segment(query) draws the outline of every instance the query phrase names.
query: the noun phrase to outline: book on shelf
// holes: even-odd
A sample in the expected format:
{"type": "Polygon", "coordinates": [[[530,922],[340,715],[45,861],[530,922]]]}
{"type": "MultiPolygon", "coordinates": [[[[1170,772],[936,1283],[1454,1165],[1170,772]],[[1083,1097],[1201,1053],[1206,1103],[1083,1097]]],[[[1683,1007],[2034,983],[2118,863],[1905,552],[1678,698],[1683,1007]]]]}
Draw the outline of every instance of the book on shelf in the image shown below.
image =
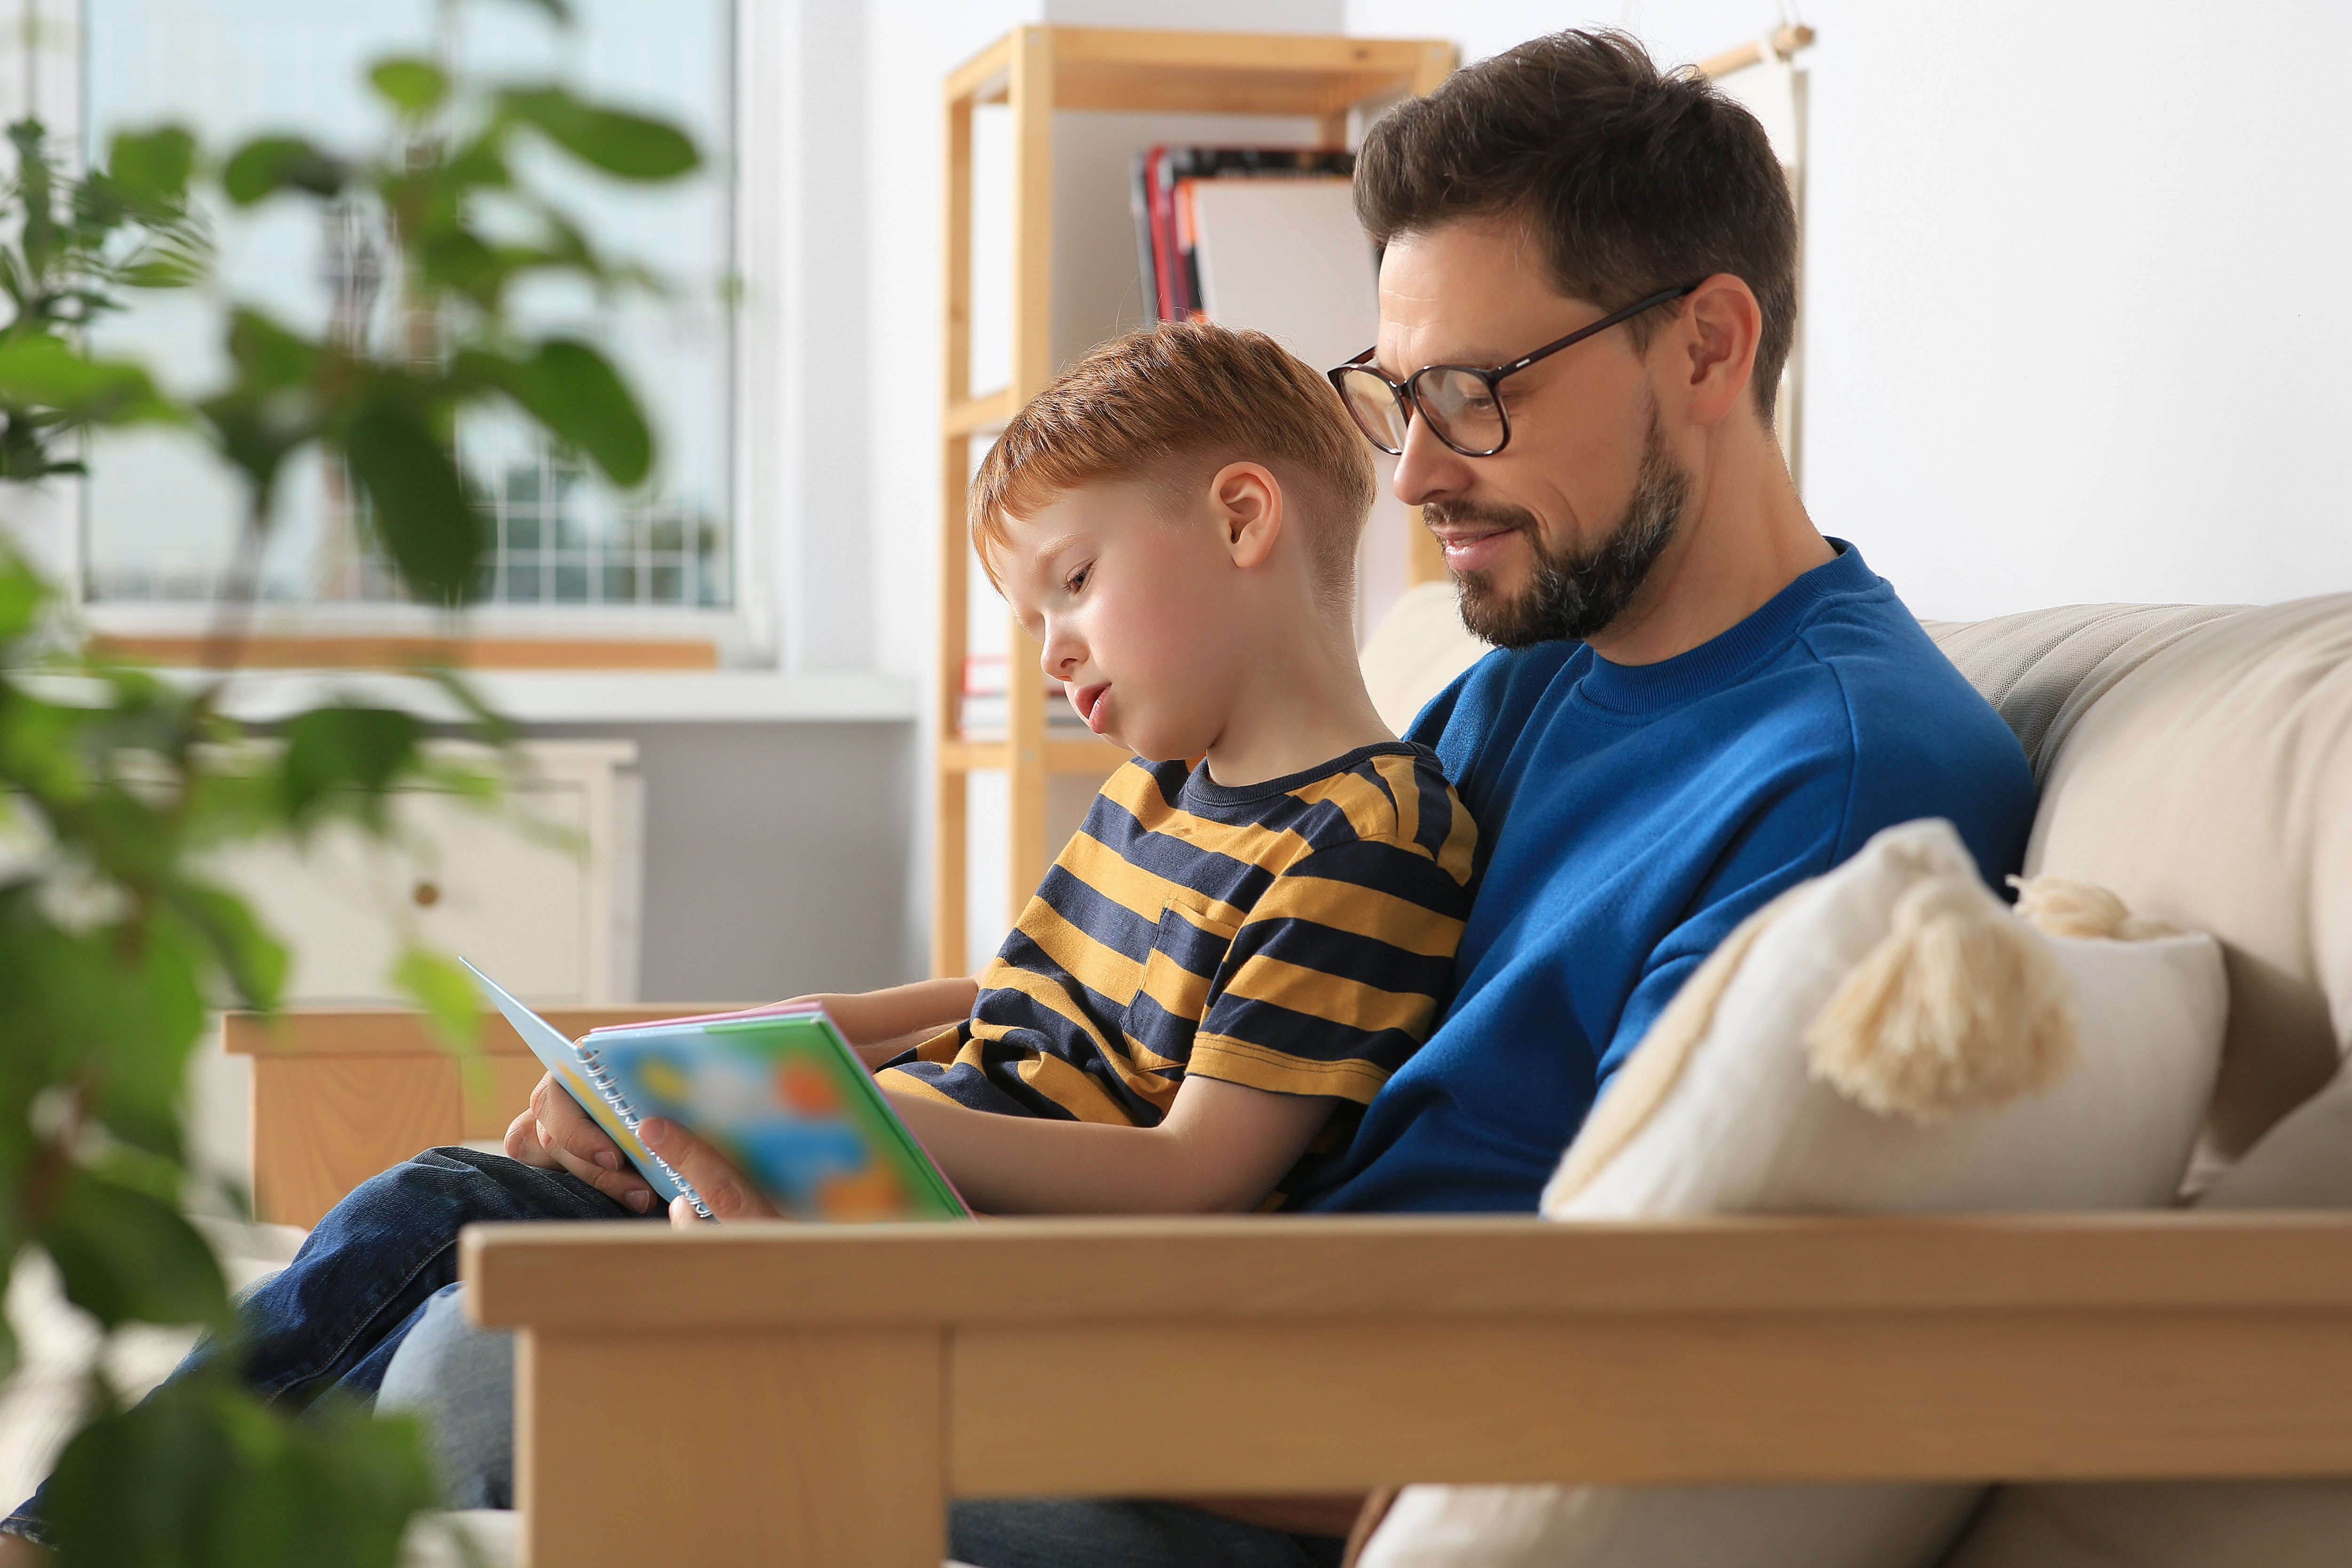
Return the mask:
{"type": "MultiPolygon", "coordinates": [[[[1009,727],[1008,700],[1003,693],[966,695],[959,700],[958,731],[968,739],[1003,739],[1009,727]]],[[[1046,731],[1056,738],[1084,739],[1094,734],[1057,689],[1045,699],[1046,731]]]]}
{"type": "MultiPolygon", "coordinates": [[[[1131,164],[1130,205],[1136,230],[1141,298],[1150,321],[1187,320],[1198,315],[1221,320],[1203,290],[1198,203],[1204,189],[1231,183],[1265,181],[1315,181],[1344,186],[1352,177],[1355,155],[1344,148],[1180,146],[1159,144],[1137,153],[1131,164]]],[[[1358,245],[1370,269],[1370,251],[1358,232],[1358,245]]]]}
{"type": "MultiPolygon", "coordinates": [[[[969,739],[1001,739],[1008,731],[1009,717],[1006,655],[994,653],[976,653],[964,656],[958,707],[956,729],[969,739]]],[[[1041,675],[1048,733],[1079,739],[1092,733],[1067,700],[1061,683],[1044,679],[1041,675]]]]}

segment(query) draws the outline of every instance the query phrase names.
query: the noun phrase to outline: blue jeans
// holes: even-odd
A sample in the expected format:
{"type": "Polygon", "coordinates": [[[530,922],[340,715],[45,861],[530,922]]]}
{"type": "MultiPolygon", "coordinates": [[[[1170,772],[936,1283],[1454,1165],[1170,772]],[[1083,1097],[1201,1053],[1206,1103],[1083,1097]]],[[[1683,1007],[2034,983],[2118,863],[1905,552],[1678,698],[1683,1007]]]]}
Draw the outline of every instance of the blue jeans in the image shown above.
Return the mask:
{"type": "MultiPolygon", "coordinates": [[[[457,1237],[469,1222],[639,1218],[576,1177],[457,1146],[427,1151],[358,1186],[319,1223],[287,1269],[252,1290],[240,1305],[242,1370],[247,1384],[271,1404],[299,1411],[331,1387],[372,1403],[383,1390],[392,1404],[422,1411],[436,1436],[438,1464],[452,1501],[464,1506],[505,1506],[511,1494],[511,1360],[506,1337],[471,1330],[457,1312],[457,1237]],[[408,1355],[398,1353],[420,1324],[425,1329],[408,1355]]],[[[1234,1568],[1324,1568],[1339,1561],[1339,1542],[1281,1534],[1167,1504],[1080,1500],[958,1502],[950,1519],[952,1554],[983,1568],[1168,1568],[1185,1563],[1234,1564],[1234,1568]]],[[[0,1530],[41,1538],[38,1492],[0,1526],[0,1530]]],[[[201,1344],[183,1368],[218,1352],[201,1344]]]]}

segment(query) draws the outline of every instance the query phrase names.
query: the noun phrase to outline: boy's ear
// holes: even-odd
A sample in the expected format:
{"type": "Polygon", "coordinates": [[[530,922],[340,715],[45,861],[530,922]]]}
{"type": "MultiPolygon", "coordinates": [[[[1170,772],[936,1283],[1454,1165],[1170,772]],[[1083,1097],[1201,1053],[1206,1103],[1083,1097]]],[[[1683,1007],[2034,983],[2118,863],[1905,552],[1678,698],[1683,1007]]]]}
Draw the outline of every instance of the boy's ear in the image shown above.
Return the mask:
{"type": "Polygon", "coordinates": [[[1213,476],[1209,486],[1209,503],[1234,564],[1246,570],[1261,564],[1270,557],[1284,523],[1285,500],[1279,482],[1267,468],[1254,462],[1236,462],[1225,466],[1213,476]]]}

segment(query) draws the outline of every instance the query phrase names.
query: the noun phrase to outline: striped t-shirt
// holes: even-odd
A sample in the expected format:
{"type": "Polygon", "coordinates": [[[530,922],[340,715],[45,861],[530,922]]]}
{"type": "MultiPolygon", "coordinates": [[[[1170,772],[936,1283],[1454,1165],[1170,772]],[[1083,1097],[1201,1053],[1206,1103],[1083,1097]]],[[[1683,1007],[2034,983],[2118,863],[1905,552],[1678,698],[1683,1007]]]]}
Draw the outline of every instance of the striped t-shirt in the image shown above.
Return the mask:
{"type": "Polygon", "coordinates": [[[1349,1105],[1308,1159],[1338,1153],[1360,1110],[1428,1035],[1451,984],[1453,957],[1468,911],[1475,828],[1427,749],[1392,742],[1362,748],[1311,771],[1246,786],[1218,786],[1204,767],[1128,762],[1110,778],[987,970],[971,1018],[888,1064],[886,1086],[1008,1114],[1149,1126],[1160,1121],[1188,1071],[1272,1092],[1333,1097],[1349,1105]]]}

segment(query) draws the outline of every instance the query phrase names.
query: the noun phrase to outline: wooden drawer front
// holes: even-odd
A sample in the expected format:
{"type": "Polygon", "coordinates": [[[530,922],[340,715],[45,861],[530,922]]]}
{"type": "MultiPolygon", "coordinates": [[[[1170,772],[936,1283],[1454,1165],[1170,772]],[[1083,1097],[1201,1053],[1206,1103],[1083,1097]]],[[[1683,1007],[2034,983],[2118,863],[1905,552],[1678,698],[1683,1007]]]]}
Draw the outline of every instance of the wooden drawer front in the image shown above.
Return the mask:
{"type": "Polygon", "coordinates": [[[241,849],[222,860],[225,877],[250,899],[261,919],[292,951],[288,1002],[309,1005],[394,1000],[388,972],[405,941],[468,958],[533,1003],[582,1002],[598,994],[592,964],[591,816],[586,785],[554,780],[517,789],[509,810],[489,812],[460,796],[431,791],[402,791],[394,813],[402,835],[395,847],[338,824],[300,847],[283,843],[241,849]],[[525,812],[537,828],[522,829],[512,817],[525,812]]]}

